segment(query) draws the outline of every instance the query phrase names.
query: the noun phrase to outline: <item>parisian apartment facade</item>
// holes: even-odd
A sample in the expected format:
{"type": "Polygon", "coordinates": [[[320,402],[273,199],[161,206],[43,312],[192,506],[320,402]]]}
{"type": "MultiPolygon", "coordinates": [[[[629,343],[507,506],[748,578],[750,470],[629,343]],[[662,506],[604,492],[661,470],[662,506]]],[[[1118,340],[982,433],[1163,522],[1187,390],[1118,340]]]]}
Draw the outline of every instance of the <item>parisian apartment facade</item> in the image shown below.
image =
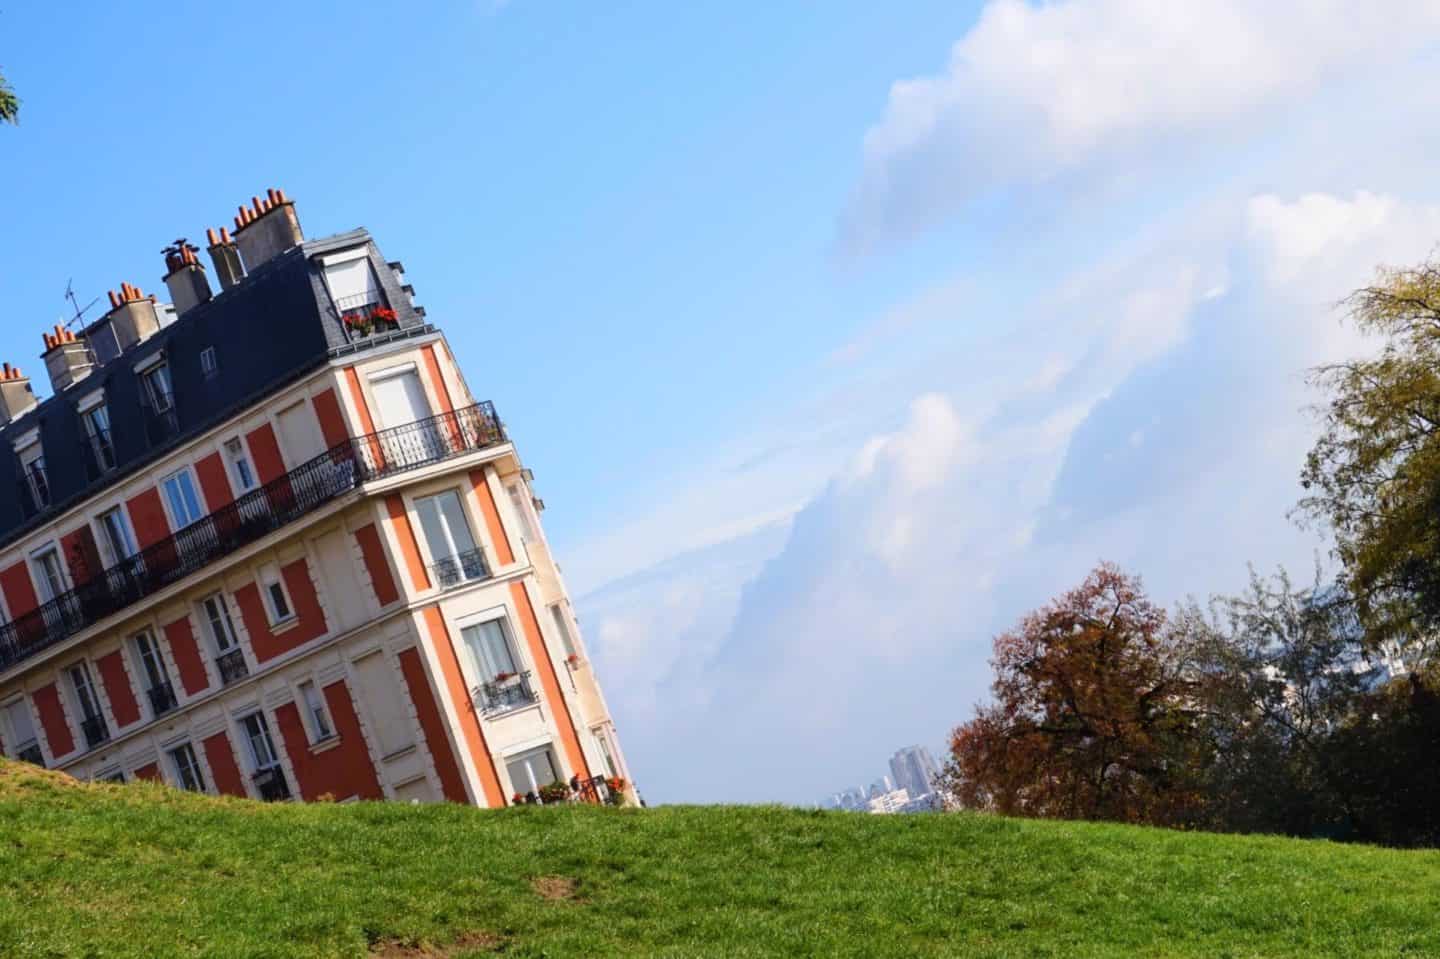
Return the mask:
{"type": "Polygon", "coordinates": [[[98,320],[42,334],[50,395],[39,401],[19,365],[0,366],[0,467],[15,476],[14,494],[0,501],[0,753],[91,780],[157,779],[185,789],[258,799],[448,801],[486,807],[563,799],[635,801],[634,783],[539,516],[543,506],[494,406],[473,394],[442,333],[417,304],[400,262],[387,261],[364,228],[306,241],[291,198],[272,190],[240,207],[231,227],[207,230],[211,276],[198,248],[180,239],[164,252],[164,298],[123,282],[98,320]]]}

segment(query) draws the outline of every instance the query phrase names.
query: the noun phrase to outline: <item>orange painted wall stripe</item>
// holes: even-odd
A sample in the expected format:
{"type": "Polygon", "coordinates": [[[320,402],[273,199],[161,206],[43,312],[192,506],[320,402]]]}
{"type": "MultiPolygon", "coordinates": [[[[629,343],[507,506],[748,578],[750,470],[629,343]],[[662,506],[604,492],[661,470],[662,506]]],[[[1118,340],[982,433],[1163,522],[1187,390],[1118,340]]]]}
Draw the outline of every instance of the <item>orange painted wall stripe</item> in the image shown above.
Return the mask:
{"type": "Polygon", "coordinates": [[[451,413],[453,409],[451,396],[437,359],[433,344],[426,344],[421,350],[427,374],[431,380],[433,389],[438,399],[440,406],[439,413],[451,413]]]}
{"type": "Polygon", "coordinates": [[[497,562],[502,566],[514,563],[514,555],[507,535],[501,522],[495,502],[486,478],[485,470],[474,470],[469,473],[469,478],[484,515],[486,527],[496,552],[497,562]]]}
{"type": "Polygon", "coordinates": [[[386,507],[400,544],[401,552],[413,586],[417,590],[429,589],[430,583],[413,527],[409,520],[403,499],[397,493],[386,497],[386,507]]]}
{"type": "Polygon", "coordinates": [[[376,428],[363,392],[356,369],[352,366],[345,368],[346,383],[354,406],[360,419],[360,425],[364,434],[370,434],[376,432],[376,428]]]}
{"type": "Polygon", "coordinates": [[[312,402],[327,448],[333,448],[345,442],[348,437],[348,433],[338,399],[333,389],[325,389],[312,396],[312,402]]]}
{"type": "Polygon", "coordinates": [[[411,647],[399,653],[400,665],[426,741],[440,780],[442,793],[447,800],[463,804],[468,802],[468,795],[459,765],[418,649],[411,647]]]}
{"type": "Polygon", "coordinates": [[[423,616],[433,649],[440,666],[446,688],[459,716],[461,731],[482,781],[487,807],[498,808],[506,805],[497,774],[456,655],[444,618],[438,606],[431,605],[423,609],[423,616]]]}
{"type": "Polygon", "coordinates": [[[510,584],[511,593],[537,669],[539,673],[546,700],[552,704],[562,743],[574,773],[584,778],[591,777],[568,706],[564,699],[554,666],[544,642],[532,604],[522,581],[515,581],[510,584]]]}

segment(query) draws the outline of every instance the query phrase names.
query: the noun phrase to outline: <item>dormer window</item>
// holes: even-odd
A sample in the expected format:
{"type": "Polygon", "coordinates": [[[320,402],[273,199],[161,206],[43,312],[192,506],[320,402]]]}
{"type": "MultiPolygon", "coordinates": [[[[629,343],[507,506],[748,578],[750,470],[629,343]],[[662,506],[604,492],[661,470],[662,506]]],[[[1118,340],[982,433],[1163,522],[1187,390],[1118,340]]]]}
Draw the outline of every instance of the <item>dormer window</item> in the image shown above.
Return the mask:
{"type": "Polygon", "coordinates": [[[141,374],[148,403],[152,411],[158,414],[166,413],[173,409],[174,401],[168,365],[162,361],[146,370],[141,374]]]}
{"type": "Polygon", "coordinates": [[[95,478],[115,468],[117,463],[110,427],[110,419],[107,405],[103,394],[97,394],[93,397],[82,402],[80,414],[88,448],[95,468],[95,478]]]}
{"type": "Polygon", "coordinates": [[[32,431],[29,437],[22,441],[23,445],[17,445],[17,449],[24,486],[29,495],[33,509],[37,512],[48,508],[51,502],[51,496],[42,445],[39,440],[38,431],[32,431]]]}

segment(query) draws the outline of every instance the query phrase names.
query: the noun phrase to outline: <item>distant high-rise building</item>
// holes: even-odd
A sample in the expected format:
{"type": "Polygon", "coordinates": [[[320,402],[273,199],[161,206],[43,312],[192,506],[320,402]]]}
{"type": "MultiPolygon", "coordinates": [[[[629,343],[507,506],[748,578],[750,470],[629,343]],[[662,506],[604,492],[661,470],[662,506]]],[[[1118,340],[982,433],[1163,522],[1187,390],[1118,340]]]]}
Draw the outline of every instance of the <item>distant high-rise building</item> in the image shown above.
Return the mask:
{"type": "Polygon", "coordinates": [[[896,786],[906,790],[913,798],[933,792],[939,776],[939,770],[933,758],[926,748],[917,745],[900,749],[888,762],[896,786]]]}
{"type": "Polygon", "coordinates": [[[891,792],[895,789],[895,785],[890,776],[882,776],[870,785],[868,793],[868,798],[875,798],[891,792]]]}

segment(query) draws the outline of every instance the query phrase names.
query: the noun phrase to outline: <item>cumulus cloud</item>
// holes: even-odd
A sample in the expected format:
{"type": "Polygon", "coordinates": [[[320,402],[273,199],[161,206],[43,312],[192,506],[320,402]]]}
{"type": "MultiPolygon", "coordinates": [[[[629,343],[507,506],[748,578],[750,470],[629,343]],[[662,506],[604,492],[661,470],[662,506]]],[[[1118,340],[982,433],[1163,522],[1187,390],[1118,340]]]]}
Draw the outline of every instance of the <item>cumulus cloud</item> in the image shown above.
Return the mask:
{"type": "Polygon", "coordinates": [[[1183,140],[1187,151],[1233,141],[1238,133],[1308,98],[1337,77],[1403,59],[1440,34],[1440,5],[1432,0],[1402,0],[1381,4],[1358,4],[1337,0],[1221,0],[1202,4],[1177,0],[1067,0],[1043,4],[1017,0],[991,0],[969,32],[955,44],[943,73],[894,83],[882,118],[864,137],[862,179],[845,217],[842,242],[854,252],[934,223],[977,194],[1001,184],[1040,182],[1066,172],[1124,160],[1138,148],[1183,140]]]}

